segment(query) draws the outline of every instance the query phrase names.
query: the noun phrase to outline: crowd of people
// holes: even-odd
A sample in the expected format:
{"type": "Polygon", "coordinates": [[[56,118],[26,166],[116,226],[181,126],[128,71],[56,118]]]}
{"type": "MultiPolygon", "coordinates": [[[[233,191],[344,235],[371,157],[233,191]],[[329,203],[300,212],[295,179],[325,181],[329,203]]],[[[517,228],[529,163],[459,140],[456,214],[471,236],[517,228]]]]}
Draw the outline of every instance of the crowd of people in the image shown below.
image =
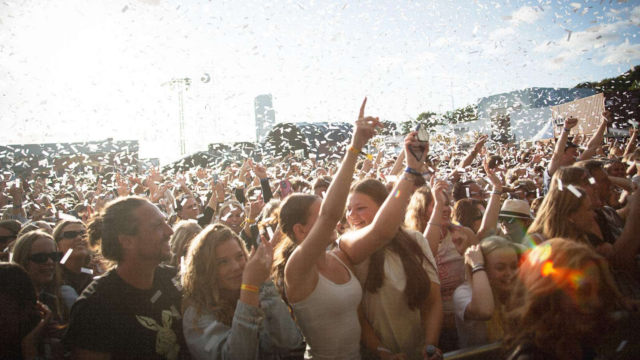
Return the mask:
{"type": "Polygon", "coordinates": [[[613,141],[603,136],[613,115],[605,111],[600,127],[590,136],[569,136],[580,120],[569,117],[555,143],[536,142],[525,147],[493,142],[480,134],[466,152],[453,142],[434,151],[418,131],[407,134],[400,154],[390,154],[379,148],[369,155],[364,151],[383,125],[378,118],[365,115],[366,98],[341,161],[287,157],[261,163],[248,159],[180,172],[152,169],[145,173],[70,169],[63,174],[17,176],[7,169],[0,187],[2,218],[0,225],[0,359],[438,359],[446,353],[497,343],[496,357],[507,359],[563,359],[632,358],[639,344],[634,333],[640,295],[640,169],[640,149],[636,149],[638,130],[631,129],[629,137],[613,141]]]}

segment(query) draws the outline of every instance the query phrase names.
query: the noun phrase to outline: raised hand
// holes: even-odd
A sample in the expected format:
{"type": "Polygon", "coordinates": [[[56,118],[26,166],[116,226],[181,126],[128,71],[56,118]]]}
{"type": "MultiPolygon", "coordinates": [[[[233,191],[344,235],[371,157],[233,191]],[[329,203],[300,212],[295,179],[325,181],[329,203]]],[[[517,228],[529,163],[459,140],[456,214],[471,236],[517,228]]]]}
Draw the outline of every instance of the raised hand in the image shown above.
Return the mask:
{"type": "Polygon", "coordinates": [[[445,191],[448,191],[449,186],[447,182],[447,181],[442,180],[438,180],[432,187],[432,191],[431,191],[435,204],[437,205],[441,204],[446,205],[447,199],[446,194],[445,196],[445,191]]]}
{"type": "Polygon", "coordinates": [[[577,118],[573,117],[570,117],[566,119],[564,123],[564,128],[569,129],[571,129],[577,125],[579,121],[577,118]]]}
{"type": "Polygon", "coordinates": [[[380,121],[378,117],[365,117],[364,113],[367,100],[367,98],[365,98],[361,106],[358,118],[352,139],[351,144],[352,147],[360,151],[367,143],[371,139],[376,135],[376,128],[382,128],[383,126],[380,121]]]}
{"type": "Polygon", "coordinates": [[[613,120],[613,113],[611,111],[607,110],[605,110],[604,112],[603,110],[602,116],[606,122],[612,122],[613,120]]]}
{"type": "Polygon", "coordinates": [[[485,144],[488,139],[488,135],[481,135],[474,146],[474,152],[479,153],[482,148],[483,148],[485,144]]]}
{"type": "Polygon", "coordinates": [[[496,175],[495,170],[496,169],[491,169],[489,166],[489,162],[487,158],[485,158],[483,162],[483,166],[488,178],[489,178],[493,186],[493,191],[498,191],[498,192],[502,191],[502,182],[500,178],[496,175]]]}
{"type": "MultiPolygon", "coordinates": [[[[407,163],[407,166],[414,170],[419,171],[422,167],[422,165],[428,154],[429,148],[427,143],[423,152],[421,159],[416,159],[415,156],[404,156],[407,163]]],[[[410,148],[415,145],[419,142],[417,136],[418,132],[411,132],[405,137],[404,144],[406,154],[411,154],[410,148]]]]}
{"type": "Polygon", "coordinates": [[[480,248],[480,245],[473,245],[469,247],[468,247],[464,253],[465,263],[471,266],[472,267],[479,264],[484,264],[484,260],[483,255],[480,248]]]}
{"type": "Polygon", "coordinates": [[[253,164],[252,168],[255,174],[260,180],[264,179],[268,177],[266,167],[263,166],[259,164],[253,164]]]}
{"type": "Polygon", "coordinates": [[[273,248],[269,241],[264,241],[266,240],[263,236],[261,243],[257,248],[252,248],[251,252],[243,273],[243,283],[246,284],[258,287],[268,279],[269,279],[271,272],[271,268],[273,260],[273,248]]]}

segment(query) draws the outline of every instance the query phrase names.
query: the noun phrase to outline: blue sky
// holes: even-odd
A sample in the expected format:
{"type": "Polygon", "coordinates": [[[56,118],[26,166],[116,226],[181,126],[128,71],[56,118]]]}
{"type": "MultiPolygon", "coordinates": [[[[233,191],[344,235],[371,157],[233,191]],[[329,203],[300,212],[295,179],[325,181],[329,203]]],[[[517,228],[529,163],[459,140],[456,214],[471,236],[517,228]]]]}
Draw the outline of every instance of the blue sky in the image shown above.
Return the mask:
{"type": "Polygon", "coordinates": [[[353,121],[364,95],[370,98],[367,114],[402,122],[426,110],[440,112],[473,103],[480,97],[530,87],[571,87],[578,83],[615,76],[640,63],[640,4],[633,1],[312,1],[207,1],[141,0],[119,1],[81,0],[48,1],[19,0],[0,3],[0,122],[12,130],[0,133],[0,143],[19,143],[99,140],[109,137],[141,140],[141,155],[169,160],[178,156],[178,91],[162,84],[173,78],[191,77],[194,85],[184,93],[188,150],[196,150],[211,142],[251,140],[256,136],[253,126],[253,98],[259,94],[272,93],[277,121],[353,121]],[[198,82],[204,72],[212,75],[211,83],[198,82]]]}

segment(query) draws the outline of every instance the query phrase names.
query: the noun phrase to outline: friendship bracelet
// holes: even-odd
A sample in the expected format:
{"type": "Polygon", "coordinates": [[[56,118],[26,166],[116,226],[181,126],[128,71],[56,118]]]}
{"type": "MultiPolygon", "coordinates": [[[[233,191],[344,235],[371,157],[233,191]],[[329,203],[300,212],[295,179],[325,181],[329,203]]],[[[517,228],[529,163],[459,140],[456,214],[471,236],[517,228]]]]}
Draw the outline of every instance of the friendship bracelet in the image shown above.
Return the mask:
{"type": "Polygon", "coordinates": [[[242,284],[241,286],[241,290],[245,290],[253,292],[259,292],[259,288],[258,287],[246,284],[242,284]]]}
{"type": "Polygon", "coordinates": [[[432,222],[430,222],[429,220],[428,225],[430,225],[438,227],[443,227],[439,224],[436,224],[432,222]]]}
{"type": "Polygon", "coordinates": [[[479,271],[485,271],[484,264],[477,264],[473,266],[471,272],[472,274],[479,271]]]}
{"type": "Polygon", "coordinates": [[[492,191],[488,194],[493,195],[501,195],[504,193],[501,191],[492,191]]]}
{"type": "Polygon", "coordinates": [[[562,129],[565,130],[563,131],[568,133],[572,130],[566,128],[562,129]]]}
{"type": "Polygon", "coordinates": [[[405,172],[410,174],[413,175],[417,176],[422,177],[422,174],[414,169],[410,168],[412,167],[407,167],[405,170],[405,172]]]}
{"type": "Polygon", "coordinates": [[[347,150],[350,152],[356,155],[357,157],[360,153],[360,150],[357,149],[352,146],[347,150]]]}

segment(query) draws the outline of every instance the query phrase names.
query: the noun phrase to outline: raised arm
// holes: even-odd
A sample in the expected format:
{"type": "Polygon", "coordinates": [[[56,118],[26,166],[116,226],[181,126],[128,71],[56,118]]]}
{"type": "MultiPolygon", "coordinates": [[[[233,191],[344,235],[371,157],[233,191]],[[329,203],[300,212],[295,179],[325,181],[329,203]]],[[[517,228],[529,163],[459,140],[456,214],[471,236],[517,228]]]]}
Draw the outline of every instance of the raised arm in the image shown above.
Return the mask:
{"type": "Polygon", "coordinates": [[[589,160],[595,155],[597,150],[599,146],[601,146],[604,138],[604,134],[607,128],[607,124],[612,121],[612,113],[609,111],[605,111],[602,113],[603,119],[598,129],[594,135],[590,140],[587,145],[587,149],[580,155],[579,160],[589,160]]]}
{"type": "Polygon", "coordinates": [[[404,161],[406,151],[403,149],[400,154],[399,154],[389,175],[395,176],[395,175],[399,174],[402,168],[404,161]]]}
{"type": "MultiPolygon", "coordinates": [[[[470,320],[486,321],[492,318],[494,310],[494,299],[491,287],[485,270],[480,270],[471,273],[471,287],[472,291],[471,300],[466,307],[464,311],[464,320],[470,320]]],[[[484,258],[479,245],[475,245],[468,248],[465,254],[465,263],[472,267],[484,266],[484,258]]]]}
{"type": "Polygon", "coordinates": [[[359,152],[375,134],[375,129],[382,126],[378,118],[370,117],[363,117],[366,103],[366,97],[360,109],[360,113],[352,139],[350,148],[346,153],[337,173],[331,183],[323,200],[317,220],[305,239],[292,254],[285,267],[285,285],[287,289],[303,286],[308,282],[310,276],[314,276],[315,263],[326,251],[327,247],[332,241],[331,236],[342,216],[359,152]]]}
{"type": "Polygon", "coordinates": [[[562,132],[556,143],[554,152],[550,162],[548,166],[548,172],[551,177],[562,164],[562,158],[563,158],[567,141],[570,130],[578,124],[578,119],[571,117],[566,119],[564,123],[564,127],[562,132]]]}
{"type": "MultiPolygon", "coordinates": [[[[415,176],[421,176],[419,170],[428,152],[424,150],[422,158],[418,160],[413,156],[407,156],[406,159],[408,168],[405,170],[405,174],[399,178],[390,194],[382,205],[378,211],[371,224],[357,230],[346,233],[341,237],[340,244],[340,249],[348,255],[353,264],[357,264],[363,261],[394,238],[404,220],[405,209],[409,201],[415,176]]],[[[404,145],[406,154],[409,150],[409,147],[418,142],[417,137],[418,132],[411,132],[405,139],[404,145]]]]}
{"type": "Polygon", "coordinates": [[[490,197],[487,208],[483,217],[482,222],[477,234],[478,241],[492,234],[496,227],[499,215],[501,205],[500,204],[500,200],[502,192],[502,182],[495,173],[495,170],[489,168],[487,163],[485,160],[484,167],[485,171],[493,186],[492,192],[490,193],[490,197]]]}
{"type": "Polygon", "coordinates": [[[615,264],[619,267],[637,275],[638,275],[638,270],[635,259],[640,249],[640,237],[637,235],[640,234],[640,221],[634,221],[630,219],[640,219],[640,191],[636,191],[631,195],[630,204],[629,203],[630,208],[627,222],[622,233],[613,245],[615,251],[614,260],[615,264]]]}
{"type": "Polygon", "coordinates": [[[631,127],[632,128],[629,128],[630,133],[630,137],[627,146],[623,155],[624,156],[625,156],[632,153],[636,148],[636,141],[638,134],[639,130],[640,129],[631,127]]]}
{"type": "Polygon", "coordinates": [[[438,253],[439,244],[442,236],[442,220],[443,212],[447,202],[447,198],[444,191],[448,191],[449,184],[443,180],[438,180],[432,187],[431,193],[434,201],[434,204],[431,216],[425,229],[424,235],[428,242],[431,250],[435,257],[438,253]]]}

